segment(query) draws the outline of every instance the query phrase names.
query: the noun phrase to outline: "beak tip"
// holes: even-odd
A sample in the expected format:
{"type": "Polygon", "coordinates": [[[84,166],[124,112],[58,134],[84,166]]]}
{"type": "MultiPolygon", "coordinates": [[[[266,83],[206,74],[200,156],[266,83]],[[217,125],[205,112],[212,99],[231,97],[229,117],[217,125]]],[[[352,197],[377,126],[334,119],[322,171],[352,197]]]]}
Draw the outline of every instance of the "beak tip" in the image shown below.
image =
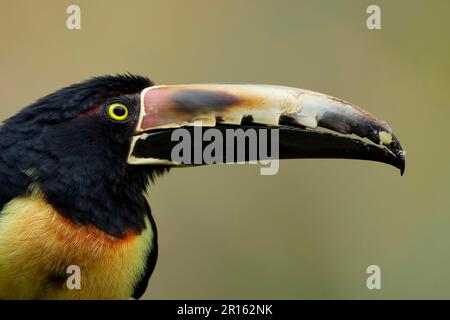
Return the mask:
{"type": "Polygon", "coordinates": [[[402,148],[400,143],[398,139],[394,136],[392,141],[387,147],[395,157],[396,167],[401,170],[400,171],[401,176],[403,176],[405,169],[406,151],[402,148]]]}
{"type": "Polygon", "coordinates": [[[403,150],[401,156],[401,160],[400,171],[402,177],[405,171],[405,153],[403,150]]]}

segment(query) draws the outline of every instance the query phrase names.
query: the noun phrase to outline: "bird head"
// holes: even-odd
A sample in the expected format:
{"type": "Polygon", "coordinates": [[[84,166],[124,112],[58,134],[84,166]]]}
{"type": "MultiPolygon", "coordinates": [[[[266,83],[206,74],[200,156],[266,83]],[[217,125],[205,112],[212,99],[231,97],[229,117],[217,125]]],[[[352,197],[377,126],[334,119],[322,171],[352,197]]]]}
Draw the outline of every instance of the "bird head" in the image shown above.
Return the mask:
{"type": "Polygon", "coordinates": [[[373,160],[390,164],[404,171],[404,153],[397,139],[388,125],[365,111],[347,102],[327,95],[300,89],[276,86],[256,85],[196,85],[156,86],[147,78],[133,75],[102,76],[69,86],[38,100],[4,122],[0,129],[0,155],[3,165],[0,169],[0,178],[8,187],[0,193],[0,205],[19,195],[29,194],[42,196],[65,216],[80,224],[91,224],[115,237],[124,237],[129,231],[138,232],[145,228],[144,216],[151,214],[145,194],[148,181],[175,166],[186,165],[172,160],[171,155],[174,145],[173,132],[178,129],[192,130],[200,120],[203,126],[224,130],[232,128],[264,128],[280,130],[279,141],[280,148],[279,158],[339,158],[373,160]]]}

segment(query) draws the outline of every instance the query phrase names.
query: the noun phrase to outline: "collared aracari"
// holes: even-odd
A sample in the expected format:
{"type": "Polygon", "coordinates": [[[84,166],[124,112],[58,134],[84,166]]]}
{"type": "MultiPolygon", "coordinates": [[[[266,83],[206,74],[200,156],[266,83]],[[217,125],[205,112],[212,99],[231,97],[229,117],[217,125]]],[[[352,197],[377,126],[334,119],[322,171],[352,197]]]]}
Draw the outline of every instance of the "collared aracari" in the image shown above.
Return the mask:
{"type": "Polygon", "coordinates": [[[128,74],[97,77],[62,89],[40,99],[5,121],[0,128],[0,299],[118,299],[139,298],[143,294],[156,263],[158,249],[156,228],[146,196],[146,188],[156,177],[179,165],[170,159],[171,133],[178,128],[190,128],[201,119],[202,126],[220,128],[279,128],[279,158],[339,158],[372,160],[392,165],[404,172],[405,154],[389,126],[357,106],[336,98],[311,91],[281,86],[214,84],[156,86],[146,77],[128,74]],[[81,289],[70,289],[67,285],[67,267],[78,266],[81,278],[81,289]]]}

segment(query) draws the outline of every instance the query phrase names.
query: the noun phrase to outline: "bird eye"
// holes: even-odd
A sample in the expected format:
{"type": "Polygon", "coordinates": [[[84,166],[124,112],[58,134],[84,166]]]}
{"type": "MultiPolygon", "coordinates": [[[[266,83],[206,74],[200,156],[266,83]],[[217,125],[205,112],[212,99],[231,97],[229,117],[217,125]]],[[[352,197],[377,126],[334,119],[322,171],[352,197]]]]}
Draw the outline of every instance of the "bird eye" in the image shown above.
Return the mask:
{"type": "Polygon", "coordinates": [[[129,112],[127,106],[122,103],[118,102],[109,105],[107,111],[109,117],[116,121],[123,121],[127,119],[129,112]]]}

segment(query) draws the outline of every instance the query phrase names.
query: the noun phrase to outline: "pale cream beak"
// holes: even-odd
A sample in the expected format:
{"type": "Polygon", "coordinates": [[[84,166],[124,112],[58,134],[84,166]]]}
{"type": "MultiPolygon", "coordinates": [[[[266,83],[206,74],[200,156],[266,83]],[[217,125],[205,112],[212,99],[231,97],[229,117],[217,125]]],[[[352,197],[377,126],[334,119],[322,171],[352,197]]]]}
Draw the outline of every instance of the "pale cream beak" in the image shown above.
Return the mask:
{"type": "Polygon", "coordinates": [[[130,164],[178,165],[167,158],[167,151],[161,151],[170,148],[170,132],[177,128],[188,128],[200,123],[204,127],[217,127],[244,126],[280,128],[280,158],[341,158],[373,160],[390,164],[400,169],[403,174],[405,163],[405,153],[390,127],[384,122],[362,109],[346,101],[327,95],[303,89],[272,85],[228,84],[193,84],[189,85],[155,86],[142,91],[139,117],[128,160],[130,164]]]}

